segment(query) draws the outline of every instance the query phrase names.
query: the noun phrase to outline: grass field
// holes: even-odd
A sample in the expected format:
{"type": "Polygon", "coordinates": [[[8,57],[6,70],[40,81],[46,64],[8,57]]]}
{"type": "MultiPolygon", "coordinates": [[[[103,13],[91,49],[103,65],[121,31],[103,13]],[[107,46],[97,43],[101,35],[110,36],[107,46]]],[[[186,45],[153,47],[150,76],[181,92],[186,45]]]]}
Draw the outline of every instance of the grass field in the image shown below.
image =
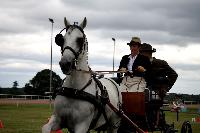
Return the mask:
{"type": "Polygon", "coordinates": [[[199,118],[200,116],[198,113],[197,115],[197,110],[198,112],[197,108],[188,108],[188,112],[181,112],[180,111],[178,120],[177,122],[177,117],[176,112],[168,112],[164,113],[166,114],[166,119],[167,123],[171,124],[172,123],[174,122],[176,129],[179,129],[179,133],[180,133],[181,128],[184,121],[188,121],[190,122],[192,127],[193,133],[200,133],[200,123],[194,122],[192,122],[192,118],[199,118]]]}
{"type": "Polygon", "coordinates": [[[51,115],[52,109],[48,104],[29,104],[19,105],[12,104],[8,105],[0,105],[0,118],[3,123],[4,127],[3,129],[0,129],[0,133],[40,133],[41,131],[41,127],[45,122],[50,115],[51,115]]]}
{"type": "MultiPolygon", "coordinates": [[[[4,127],[0,129],[0,133],[41,133],[41,129],[42,125],[46,122],[48,117],[51,115],[52,111],[52,106],[51,108],[49,104],[0,104],[0,119],[3,123],[4,127]]],[[[193,117],[194,118],[200,117],[200,115],[196,113],[191,113],[193,112],[197,112],[197,107],[192,107],[188,108],[189,112],[187,113],[180,113],[178,123],[176,120],[176,113],[172,112],[166,112],[166,118],[168,123],[170,123],[174,122],[175,126],[177,129],[181,129],[181,124],[182,126],[183,121],[188,120],[191,122],[192,125],[193,133],[200,133],[200,123],[192,122],[191,121],[193,117]]],[[[64,130],[65,133],[68,131],[64,130]]]]}

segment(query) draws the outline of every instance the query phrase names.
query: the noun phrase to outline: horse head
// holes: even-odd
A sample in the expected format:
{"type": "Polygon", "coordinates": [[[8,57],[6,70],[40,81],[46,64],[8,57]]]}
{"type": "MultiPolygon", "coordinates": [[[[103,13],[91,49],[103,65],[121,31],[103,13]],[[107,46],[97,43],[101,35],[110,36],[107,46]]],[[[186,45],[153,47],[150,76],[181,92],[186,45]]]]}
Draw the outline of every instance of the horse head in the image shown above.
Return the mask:
{"type": "Polygon", "coordinates": [[[75,23],[72,25],[68,22],[66,18],[64,18],[65,28],[56,36],[55,41],[57,45],[61,47],[61,52],[62,56],[60,62],[59,62],[61,69],[64,74],[70,74],[71,70],[75,67],[76,62],[79,56],[83,49],[84,45],[86,42],[86,38],[83,30],[86,26],[87,22],[87,20],[85,17],[83,21],[80,25],[76,25],[76,23],[75,23]],[[66,29],[66,32],[64,36],[63,37],[61,33],[64,29],[66,29]]]}

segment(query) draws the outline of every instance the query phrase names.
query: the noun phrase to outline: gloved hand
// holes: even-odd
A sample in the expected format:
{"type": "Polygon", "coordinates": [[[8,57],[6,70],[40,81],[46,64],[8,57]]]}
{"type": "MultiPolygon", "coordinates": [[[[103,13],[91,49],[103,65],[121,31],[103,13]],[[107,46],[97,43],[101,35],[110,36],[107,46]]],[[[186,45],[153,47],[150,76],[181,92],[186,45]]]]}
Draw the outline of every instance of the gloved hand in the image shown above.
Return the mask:
{"type": "Polygon", "coordinates": [[[136,71],[140,72],[144,72],[147,71],[143,68],[145,67],[139,66],[136,68],[136,71]]]}
{"type": "Polygon", "coordinates": [[[118,70],[119,72],[118,74],[117,72],[117,77],[121,79],[119,80],[122,80],[123,74],[124,73],[128,72],[127,71],[127,69],[123,67],[118,70]]]}
{"type": "Polygon", "coordinates": [[[127,72],[127,69],[123,67],[120,69],[118,70],[123,73],[127,72]]]}

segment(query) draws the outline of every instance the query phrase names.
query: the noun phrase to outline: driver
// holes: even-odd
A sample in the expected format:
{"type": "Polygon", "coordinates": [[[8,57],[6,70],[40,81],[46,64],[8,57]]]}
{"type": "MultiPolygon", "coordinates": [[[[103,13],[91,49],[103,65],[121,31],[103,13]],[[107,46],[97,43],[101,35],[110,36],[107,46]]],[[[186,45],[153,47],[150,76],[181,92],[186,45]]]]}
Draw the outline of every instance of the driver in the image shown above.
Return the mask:
{"type": "Polygon", "coordinates": [[[129,44],[128,42],[127,44],[130,48],[131,54],[123,56],[120,62],[119,69],[119,71],[125,72],[123,79],[122,78],[122,74],[120,73],[119,72],[117,76],[120,77],[122,80],[122,84],[126,86],[126,90],[122,90],[122,91],[131,92],[144,92],[144,90],[146,86],[146,81],[148,78],[148,71],[150,68],[151,64],[149,58],[145,56],[140,54],[139,52],[141,45],[141,41],[139,37],[132,37],[132,39],[129,44]]]}
{"type": "MultiPolygon", "coordinates": [[[[130,54],[126,55],[123,56],[120,62],[119,69],[119,71],[124,72],[124,78],[122,74],[123,73],[118,73],[117,77],[121,78],[122,82],[120,85],[121,86],[122,100],[122,107],[125,114],[133,121],[137,121],[144,118],[144,90],[146,87],[146,81],[148,78],[148,71],[150,70],[151,64],[149,58],[145,56],[140,54],[139,52],[141,45],[141,41],[139,37],[132,37],[131,42],[126,44],[130,47],[130,54]],[[137,108],[134,107],[137,106],[137,108]]],[[[118,131],[118,133],[131,133],[137,129],[135,129],[130,125],[126,122],[127,121],[122,119],[118,131]]],[[[145,123],[136,122],[141,128],[145,129],[147,127],[143,124],[145,123]]]]}

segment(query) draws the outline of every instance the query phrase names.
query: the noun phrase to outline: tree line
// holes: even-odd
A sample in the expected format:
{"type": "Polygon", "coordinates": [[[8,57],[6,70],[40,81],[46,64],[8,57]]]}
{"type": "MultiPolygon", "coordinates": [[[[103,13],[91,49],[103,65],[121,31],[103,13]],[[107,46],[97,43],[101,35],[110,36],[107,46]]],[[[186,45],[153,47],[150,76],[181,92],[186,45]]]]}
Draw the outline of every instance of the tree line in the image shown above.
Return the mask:
{"type": "Polygon", "coordinates": [[[194,101],[199,104],[200,104],[200,93],[199,95],[195,95],[191,94],[192,95],[188,94],[183,94],[169,93],[169,95],[165,96],[165,98],[164,99],[170,102],[174,101],[174,100],[176,96],[176,95],[180,95],[178,96],[182,99],[183,103],[185,101],[194,101]]]}
{"type": "MultiPolygon", "coordinates": [[[[0,93],[5,94],[22,95],[24,94],[29,95],[45,95],[45,92],[49,92],[50,88],[50,70],[48,69],[44,69],[36,74],[28,83],[26,83],[24,87],[20,88],[18,88],[18,82],[16,81],[13,82],[13,86],[10,88],[4,88],[0,87],[0,93]]],[[[56,88],[61,87],[62,83],[62,80],[59,75],[52,71],[52,90],[53,92],[56,88]]]]}
{"type": "MultiPolygon", "coordinates": [[[[10,88],[4,88],[0,87],[0,94],[5,94],[22,95],[45,95],[45,92],[49,92],[50,88],[50,71],[49,69],[45,69],[43,70],[38,72],[29,82],[25,84],[25,86],[21,88],[18,88],[18,82],[16,81],[13,82],[13,86],[10,88]]],[[[62,80],[59,75],[52,71],[52,90],[53,92],[56,88],[61,87],[62,83],[62,80]]],[[[185,94],[181,94],[182,99],[185,101],[197,101],[199,104],[200,102],[200,95],[193,95],[185,94]]],[[[165,100],[170,101],[168,102],[173,101],[176,94],[177,93],[169,93],[169,95],[165,96],[165,100]]]]}

